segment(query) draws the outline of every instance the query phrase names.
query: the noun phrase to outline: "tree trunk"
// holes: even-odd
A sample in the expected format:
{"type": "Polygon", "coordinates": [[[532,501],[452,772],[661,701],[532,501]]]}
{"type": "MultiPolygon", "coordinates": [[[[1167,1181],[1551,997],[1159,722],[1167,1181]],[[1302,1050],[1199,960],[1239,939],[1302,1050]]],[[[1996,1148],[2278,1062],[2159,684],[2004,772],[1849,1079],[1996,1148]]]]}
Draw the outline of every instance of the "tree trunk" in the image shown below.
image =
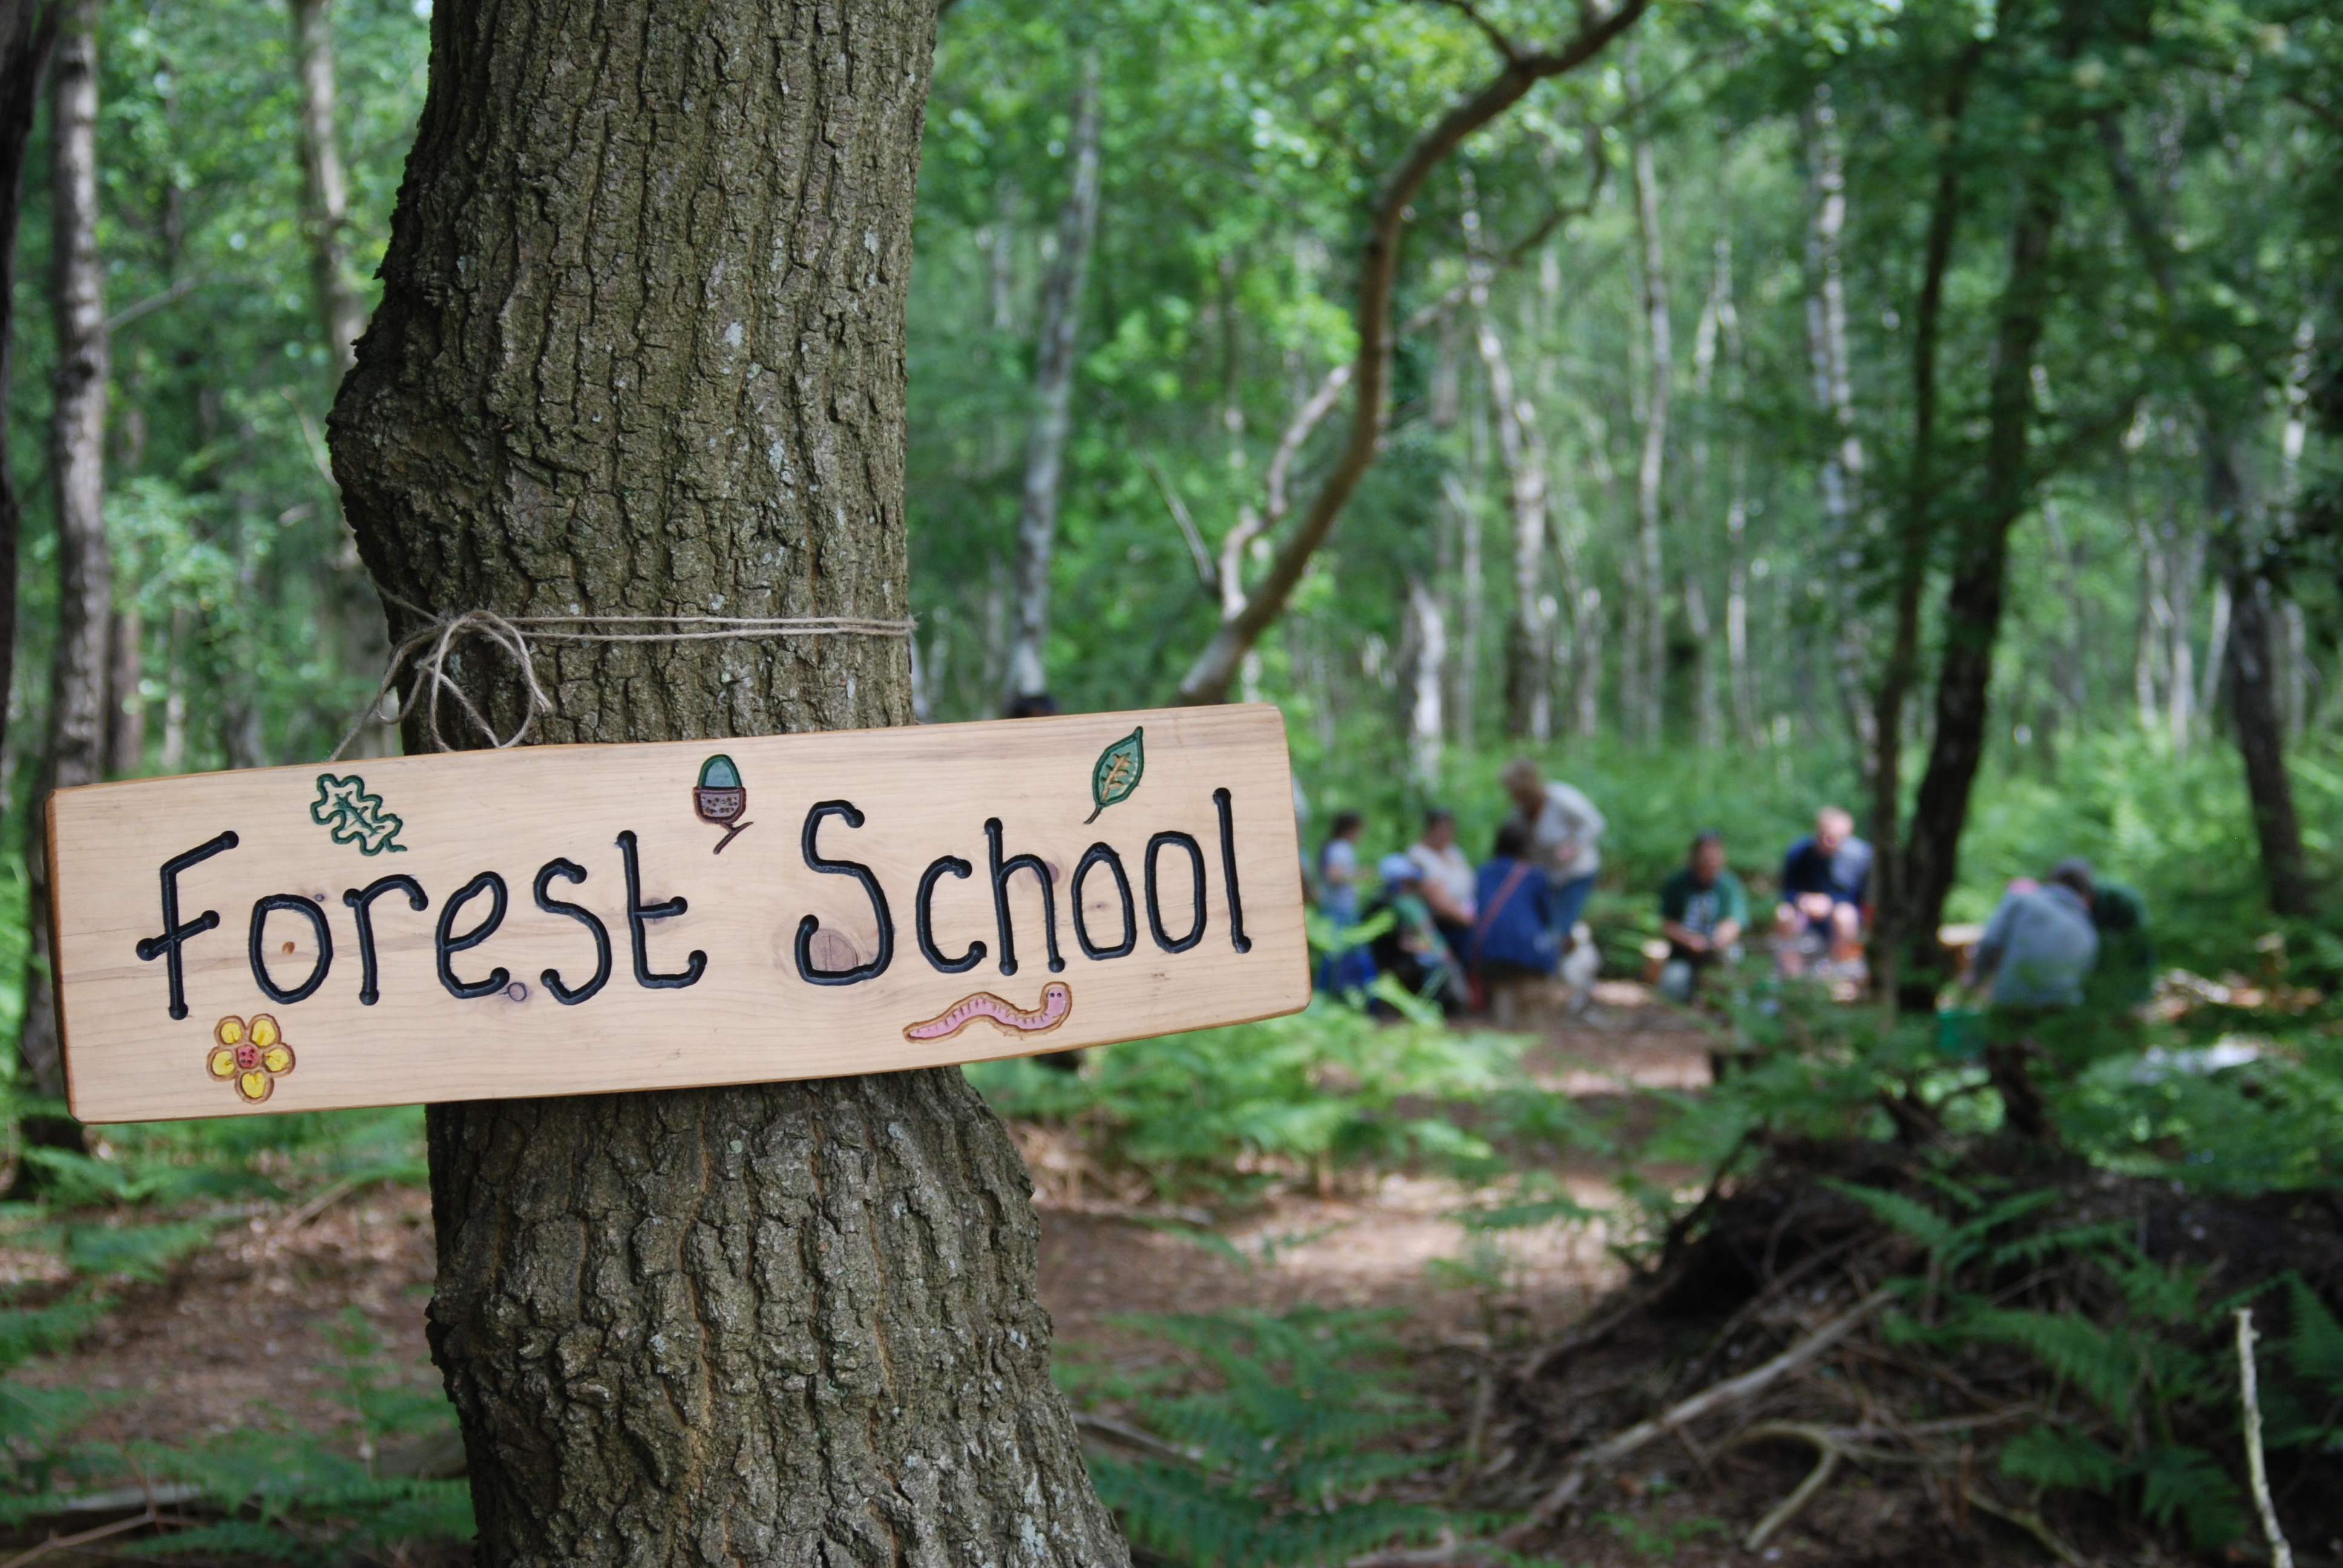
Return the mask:
{"type": "Polygon", "coordinates": [[[1060,216],[1058,251],[1044,287],[1034,379],[1034,417],[1028,446],[1014,571],[1015,624],[1009,657],[1006,697],[1010,701],[1047,692],[1046,646],[1052,561],[1061,496],[1063,455],[1069,434],[1082,294],[1096,224],[1100,192],[1100,55],[1095,45],[1081,52],[1074,106],[1069,192],[1060,216]]]}
{"type": "Polygon", "coordinates": [[[1475,289],[1477,343],[1487,376],[1500,456],[1509,478],[1508,498],[1513,527],[1513,608],[1507,632],[1505,687],[1508,736],[1543,744],[1552,734],[1549,658],[1551,633],[1544,609],[1544,568],[1547,534],[1548,482],[1545,448],[1534,409],[1518,387],[1487,307],[1485,285],[1475,289]]]}
{"type": "Polygon", "coordinates": [[[143,772],[146,710],[142,692],[144,623],[138,610],[132,605],[116,612],[110,623],[106,777],[116,779],[134,778],[143,772]]]}
{"type": "MultiPolygon", "coordinates": [[[[49,460],[55,487],[58,577],[58,631],[53,664],[49,749],[31,821],[41,822],[49,789],[98,782],[106,771],[112,576],[103,510],[109,348],[98,246],[97,109],[97,0],[73,0],[63,7],[51,75],[52,303],[58,347],[49,460]]],[[[48,963],[48,889],[43,836],[35,830],[32,849],[32,961],[20,1054],[40,1093],[61,1096],[64,1088],[48,963]]]]}
{"type": "MultiPolygon", "coordinates": [[[[0,456],[10,449],[13,324],[17,232],[19,227],[24,167],[30,150],[40,88],[55,37],[58,7],[43,0],[0,0],[0,456]]],[[[13,464],[0,459],[0,746],[6,741],[6,697],[13,689],[22,509],[13,477],[13,464]]]]}
{"type": "MultiPolygon", "coordinates": [[[[933,42],[933,0],[870,0],[848,7],[620,0],[576,15],[556,0],[444,1],[434,13],[431,80],[383,269],[385,296],[330,421],[336,468],[366,562],[407,632],[423,613],[903,617],[908,608],[903,501],[906,297],[921,122],[933,42]]],[[[463,1427],[485,1565],[719,1562],[1124,1564],[1128,1553],[1089,1486],[1071,1420],[1049,1378],[1050,1322],[1032,1296],[1038,1231],[1014,1146],[958,1070],[738,1088],[431,1107],[428,1125],[439,1268],[429,1336],[463,1427]]],[[[901,724],[909,719],[908,651],[894,638],[562,643],[535,655],[550,706],[529,737],[548,743],[666,739],[901,724]]],[[[524,717],[524,688],[508,660],[471,644],[450,674],[508,731],[524,717]]]]}
{"type": "Polygon", "coordinates": [[[2225,460],[2214,464],[2216,538],[2229,609],[2226,654],[2222,661],[2229,718],[2243,766],[2271,912],[2308,920],[2317,910],[2285,758],[2285,720],[2275,675],[2272,590],[2239,517],[2243,490],[2235,469],[2225,460]]]}
{"type": "Polygon", "coordinates": [[[2237,418],[2212,367],[2216,360],[2182,292],[2175,253],[2129,161],[2117,121],[2107,115],[2097,122],[2118,203],[2165,311],[2168,341],[2197,406],[2218,585],[2205,679],[2221,681],[2251,800],[2269,906],[2279,916],[2307,917],[2312,913],[2312,887],[2285,759],[2285,720],[2277,692],[2267,515],[2247,489],[2236,435],[2237,418]]]}
{"type": "Polygon", "coordinates": [[[1443,698],[1447,650],[1446,618],[1439,600],[1420,578],[1409,578],[1409,611],[1413,645],[1413,699],[1410,708],[1411,778],[1423,790],[1435,790],[1440,784],[1444,733],[1443,698]]]}
{"type": "Polygon", "coordinates": [[[1666,678],[1667,619],[1662,539],[1664,491],[1673,375],[1673,344],[1658,189],[1652,146],[1639,121],[1633,153],[1633,169],[1642,252],[1642,298],[1648,377],[1637,491],[1636,580],[1641,592],[1637,628],[1640,632],[1638,702],[1634,719],[1640,739],[1655,747],[1663,739],[1666,678]]]}
{"type": "MultiPolygon", "coordinates": [[[[1983,46],[1973,45],[1961,55],[1946,95],[1937,170],[1924,250],[1921,286],[1915,304],[1911,355],[1912,437],[1898,534],[1889,650],[1875,689],[1873,729],[1875,736],[1870,815],[1875,856],[1873,894],[1876,914],[1869,957],[1875,994],[1916,1010],[1934,1010],[1933,965],[1922,964],[1918,985],[1910,996],[1899,994],[1899,971],[1906,942],[1901,821],[1902,745],[1906,707],[1918,677],[1920,615],[1936,530],[1936,438],[1944,287],[1954,249],[1963,198],[1958,136],[1967,87],[1983,46]]],[[[1933,954],[1933,930],[1925,935],[1933,954]]]]}
{"type": "MultiPolygon", "coordinates": [[[[1458,744],[1468,750],[1475,748],[1483,598],[1483,523],[1479,496],[1452,470],[1443,477],[1443,497],[1460,528],[1460,640],[1454,677],[1454,733],[1458,744]]],[[[1477,437],[1485,423],[1482,410],[1475,408],[1472,423],[1477,437]]],[[[1472,468],[1476,475],[1482,470],[1477,450],[1472,468]]],[[[1475,447],[1485,446],[1485,439],[1475,439],[1475,447]]]]}
{"type": "Polygon", "coordinates": [[[1939,978],[1934,937],[1956,874],[1959,842],[1986,743],[1990,679],[2003,606],[2008,536],[2030,497],[2029,448],[2033,407],[2031,373],[2049,305],[2048,262],[2062,206],[2056,170],[2038,161],[2027,175],[2012,227],[2009,271],[1998,303],[1989,375],[1983,494],[1956,527],[1951,579],[1946,594],[1931,750],[1918,789],[1904,865],[1904,920],[1909,966],[1904,983],[1934,993],[1939,978]]]}
{"type": "Polygon", "coordinates": [[[356,341],[367,321],[358,293],[350,281],[347,184],[338,149],[336,76],[327,0],[290,0],[300,95],[301,151],[305,178],[303,223],[310,250],[314,298],[337,380],[351,368],[356,341]]]}

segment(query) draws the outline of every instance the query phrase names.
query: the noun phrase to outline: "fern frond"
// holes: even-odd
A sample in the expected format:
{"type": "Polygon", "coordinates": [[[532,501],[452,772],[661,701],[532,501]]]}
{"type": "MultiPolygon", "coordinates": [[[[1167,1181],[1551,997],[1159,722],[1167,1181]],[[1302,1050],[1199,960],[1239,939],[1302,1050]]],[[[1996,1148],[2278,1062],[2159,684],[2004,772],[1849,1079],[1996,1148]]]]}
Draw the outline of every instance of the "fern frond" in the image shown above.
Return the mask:
{"type": "Polygon", "coordinates": [[[1999,1457],[1999,1467],[2003,1474],[2046,1487],[2081,1488],[2101,1493],[2112,1488],[2127,1468],[2122,1460],[2094,1441],[2038,1425],[2006,1443],[1999,1457]]]}
{"type": "Polygon", "coordinates": [[[2290,1330],[2285,1342],[2288,1360],[2298,1374],[2329,1395],[2343,1394],[2343,1330],[2320,1297],[2297,1275],[2289,1274],[2287,1280],[2290,1330]]]}
{"type": "Polygon", "coordinates": [[[2235,1539],[2245,1526],[2237,1488],[2228,1475],[2203,1451],[2180,1444],[2153,1447],[2142,1461],[2142,1511],[2154,1523],[2166,1528],[2179,1521],[2198,1550],[2213,1550],[2235,1539]]]}
{"type": "Polygon", "coordinates": [[[1966,1336],[2020,1348],[2089,1396],[2110,1417],[2119,1422],[2128,1420],[2143,1366],[2142,1352],[2126,1331],[2107,1331],[2078,1314],[1988,1309],[1970,1315],[1958,1326],[1966,1336]]]}

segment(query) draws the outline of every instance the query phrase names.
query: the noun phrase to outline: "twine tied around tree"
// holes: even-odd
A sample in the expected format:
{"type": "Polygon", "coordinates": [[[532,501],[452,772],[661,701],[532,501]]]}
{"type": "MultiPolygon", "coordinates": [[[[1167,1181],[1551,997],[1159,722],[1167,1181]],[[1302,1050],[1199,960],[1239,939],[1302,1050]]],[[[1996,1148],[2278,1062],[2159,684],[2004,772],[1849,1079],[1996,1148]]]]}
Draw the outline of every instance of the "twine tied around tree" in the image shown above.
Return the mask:
{"type": "Polygon", "coordinates": [[[910,638],[916,628],[916,620],[853,617],[751,618],[703,615],[509,617],[479,608],[433,617],[398,599],[391,603],[423,619],[424,624],[394,649],[377,691],[357,716],[327,759],[337,761],[387,698],[396,695],[400,675],[412,662],[416,681],[391,720],[412,713],[421,700],[435,750],[452,750],[439,727],[442,693],[451,696],[462,713],[494,749],[521,745],[539,716],[552,711],[553,703],[538,680],[531,645],[545,643],[670,643],[846,636],[910,638]],[[520,671],[526,710],[511,735],[502,735],[445,669],[450,653],[460,638],[482,638],[505,652],[520,671]]]}

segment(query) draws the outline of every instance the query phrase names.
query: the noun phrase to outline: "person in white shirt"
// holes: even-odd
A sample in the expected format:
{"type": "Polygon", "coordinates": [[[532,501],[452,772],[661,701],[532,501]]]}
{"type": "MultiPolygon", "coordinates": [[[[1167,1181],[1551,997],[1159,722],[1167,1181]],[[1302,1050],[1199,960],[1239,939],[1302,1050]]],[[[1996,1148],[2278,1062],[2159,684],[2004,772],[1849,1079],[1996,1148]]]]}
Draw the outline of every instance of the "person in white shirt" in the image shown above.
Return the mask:
{"type": "Polygon", "coordinates": [[[1500,775],[1501,783],[1516,806],[1517,818],[1530,829],[1534,861],[1545,871],[1552,890],[1549,907],[1554,930],[1564,950],[1572,946],[1573,933],[1595,883],[1601,864],[1599,842],[1606,825],[1603,816],[1584,793],[1567,783],[1546,781],[1537,762],[1526,757],[1509,761],[1500,775]]]}
{"type": "Polygon", "coordinates": [[[1457,845],[1455,822],[1452,811],[1436,808],[1426,811],[1422,835],[1405,854],[1422,870],[1421,894],[1451,948],[1461,953],[1475,915],[1475,871],[1469,859],[1457,845]]]}

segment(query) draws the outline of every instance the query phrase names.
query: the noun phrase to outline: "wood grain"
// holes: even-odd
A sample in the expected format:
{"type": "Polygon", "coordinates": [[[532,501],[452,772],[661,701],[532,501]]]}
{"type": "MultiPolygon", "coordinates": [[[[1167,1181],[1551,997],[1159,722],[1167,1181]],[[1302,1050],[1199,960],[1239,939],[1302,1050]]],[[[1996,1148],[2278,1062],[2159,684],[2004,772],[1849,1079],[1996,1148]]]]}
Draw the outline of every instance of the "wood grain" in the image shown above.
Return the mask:
{"type": "Polygon", "coordinates": [[[1278,710],[1253,705],[727,740],[455,753],[143,780],[58,791],[50,806],[62,1034],[74,1114],[102,1122],[820,1078],[1063,1050],[1277,1015],[1305,1004],[1309,984],[1288,752],[1278,710]],[[272,1016],[295,1060],[255,1103],[213,1067],[221,1020],[272,1016]],[[226,832],[236,840],[177,874],[180,921],[219,919],[180,947],[186,1016],[171,1017],[160,867],[226,832]],[[1004,880],[1016,969],[1006,973],[992,886],[992,821],[1003,862],[1030,854],[1050,869],[1060,968],[1051,968],[1039,876],[1011,869],[1004,880]],[[1091,824],[1092,765],[1135,728],[1144,730],[1141,783],[1091,824]],[[809,818],[817,858],[867,866],[887,902],[892,939],[883,972],[852,982],[809,983],[805,973],[872,967],[880,956],[880,922],[860,878],[808,864],[809,818]],[[393,875],[413,878],[429,901],[420,912],[395,888],[369,903],[379,999],[366,1005],[358,913],[345,898],[393,875]],[[727,821],[704,820],[695,791],[704,762],[720,751],[737,764],[746,799],[727,821]],[[610,974],[591,996],[565,1006],[546,974],[574,996],[598,970],[592,926],[538,901],[540,871],[563,859],[586,875],[545,877],[547,901],[578,906],[608,933],[610,974]],[[943,856],[969,866],[934,870],[931,949],[948,962],[986,950],[964,972],[943,972],[922,948],[917,914],[921,881],[943,856]],[[272,1000],[254,970],[253,911],[270,900],[257,948],[278,993],[298,993],[317,970],[320,919],[332,949],[321,982],[299,1000],[272,1000]],[[379,803],[372,825],[321,803],[321,780],[357,778],[379,803]],[[1233,929],[1215,791],[1226,789],[1246,951],[1233,929]],[[942,1039],[906,1034],[985,992],[997,999],[942,1039]],[[638,974],[622,842],[630,836],[639,870],[643,981],[638,974]],[[504,884],[505,916],[477,946],[459,946],[493,911],[494,874],[504,884]],[[1081,913],[1091,951],[1077,930],[1071,888],[1087,855],[1081,913]],[[1131,882],[1130,930],[1108,854],[1131,882]]]}

